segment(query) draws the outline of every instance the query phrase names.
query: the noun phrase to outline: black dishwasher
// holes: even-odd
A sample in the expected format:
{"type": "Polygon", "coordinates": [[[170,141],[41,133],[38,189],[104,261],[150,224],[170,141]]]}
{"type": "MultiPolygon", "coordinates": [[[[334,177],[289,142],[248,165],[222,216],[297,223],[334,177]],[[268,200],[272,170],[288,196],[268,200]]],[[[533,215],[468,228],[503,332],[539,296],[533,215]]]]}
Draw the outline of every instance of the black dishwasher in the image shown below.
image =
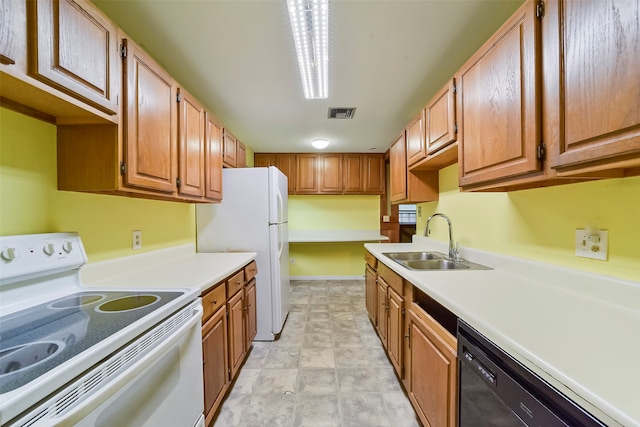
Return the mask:
{"type": "Polygon", "coordinates": [[[573,427],[586,426],[606,426],[483,336],[462,320],[458,319],[457,327],[459,372],[458,381],[458,413],[459,427],[509,427],[513,426],[544,427],[567,426],[573,427]]]}

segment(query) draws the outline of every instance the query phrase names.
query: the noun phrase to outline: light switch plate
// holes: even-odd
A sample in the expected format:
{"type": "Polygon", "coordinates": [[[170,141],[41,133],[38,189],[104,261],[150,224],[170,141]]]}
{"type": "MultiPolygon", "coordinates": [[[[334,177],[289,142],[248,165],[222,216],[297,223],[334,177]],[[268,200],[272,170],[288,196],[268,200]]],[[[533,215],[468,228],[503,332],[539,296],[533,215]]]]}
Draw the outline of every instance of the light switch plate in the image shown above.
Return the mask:
{"type": "Polygon", "coordinates": [[[586,234],[584,229],[576,229],[575,240],[575,252],[576,256],[581,257],[600,260],[607,260],[608,252],[608,231],[604,230],[599,230],[597,235],[589,236],[586,234]]]}

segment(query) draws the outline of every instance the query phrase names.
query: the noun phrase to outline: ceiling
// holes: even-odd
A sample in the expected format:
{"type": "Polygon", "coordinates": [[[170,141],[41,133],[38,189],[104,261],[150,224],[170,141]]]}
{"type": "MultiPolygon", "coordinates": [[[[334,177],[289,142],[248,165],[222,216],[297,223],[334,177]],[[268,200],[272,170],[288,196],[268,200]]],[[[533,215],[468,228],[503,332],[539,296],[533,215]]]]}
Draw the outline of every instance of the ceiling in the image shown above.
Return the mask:
{"type": "Polygon", "coordinates": [[[298,71],[285,0],[94,0],[95,4],[123,29],[134,41],[143,47],[235,135],[255,152],[313,152],[310,141],[316,137],[330,140],[328,152],[385,152],[409,120],[418,113],[428,100],[521,4],[523,0],[330,0],[330,33],[329,98],[310,101],[304,98],[298,71]],[[328,107],[357,107],[352,120],[327,120],[328,107]]]}

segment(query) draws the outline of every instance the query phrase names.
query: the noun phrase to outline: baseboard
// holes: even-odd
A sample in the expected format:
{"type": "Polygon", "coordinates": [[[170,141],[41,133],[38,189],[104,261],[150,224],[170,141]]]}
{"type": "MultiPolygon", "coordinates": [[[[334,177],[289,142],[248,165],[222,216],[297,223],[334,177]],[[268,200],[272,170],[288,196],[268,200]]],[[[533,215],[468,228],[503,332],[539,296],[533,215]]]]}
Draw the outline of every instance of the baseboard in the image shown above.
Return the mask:
{"type": "Polygon", "coordinates": [[[318,281],[323,280],[321,281],[342,280],[364,280],[364,275],[360,275],[356,276],[290,276],[290,280],[303,281],[318,281]]]}

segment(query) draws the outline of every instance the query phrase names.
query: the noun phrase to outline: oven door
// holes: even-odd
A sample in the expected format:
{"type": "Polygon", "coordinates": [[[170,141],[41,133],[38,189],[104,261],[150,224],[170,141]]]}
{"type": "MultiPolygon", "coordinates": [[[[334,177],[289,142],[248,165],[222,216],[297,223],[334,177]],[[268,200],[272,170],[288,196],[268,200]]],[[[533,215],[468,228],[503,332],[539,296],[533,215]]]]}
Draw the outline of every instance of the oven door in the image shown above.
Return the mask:
{"type": "Polygon", "coordinates": [[[132,342],[34,410],[11,426],[70,425],[82,427],[141,426],[160,426],[193,427],[201,424],[204,406],[202,369],[201,304],[198,300],[132,342]]]}

